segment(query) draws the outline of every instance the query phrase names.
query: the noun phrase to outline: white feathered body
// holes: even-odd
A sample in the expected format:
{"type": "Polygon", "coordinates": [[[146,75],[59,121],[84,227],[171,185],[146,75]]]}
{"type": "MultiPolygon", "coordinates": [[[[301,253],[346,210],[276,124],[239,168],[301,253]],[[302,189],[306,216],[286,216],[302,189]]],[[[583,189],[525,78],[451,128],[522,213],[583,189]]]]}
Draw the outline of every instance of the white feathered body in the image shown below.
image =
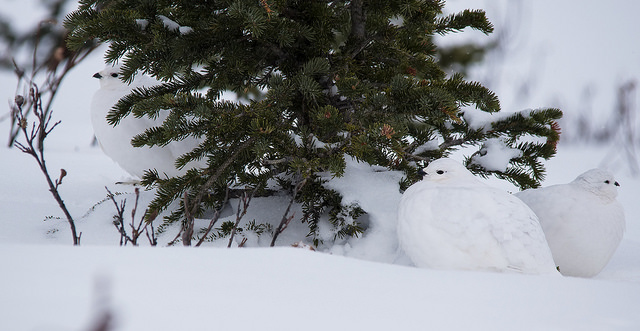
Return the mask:
{"type": "Polygon", "coordinates": [[[416,266],[441,269],[455,269],[497,271],[509,271],[533,274],[557,274],[551,254],[536,215],[521,201],[507,193],[491,187],[477,180],[469,171],[457,177],[442,181],[432,181],[427,178],[434,175],[428,173],[423,180],[413,185],[406,190],[400,202],[398,217],[398,233],[400,245],[416,266]]]}
{"type": "Polygon", "coordinates": [[[91,119],[95,135],[104,153],[112,159],[130,174],[141,178],[146,170],[155,168],[162,177],[164,173],[170,177],[182,175],[190,168],[196,166],[203,167],[207,165],[203,161],[190,163],[181,170],[175,169],[175,160],[181,155],[190,151],[198,145],[198,140],[190,138],[161,147],[157,146],[151,147],[146,146],[134,147],[130,144],[133,136],[142,133],[148,128],[160,126],[168,115],[168,111],[161,112],[157,119],[152,119],[145,117],[137,118],[131,114],[125,117],[115,126],[110,125],[105,118],[119,99],[130,93],[136,87],[149,87],[159,84],[157,80],[144,76],[137,76],[131,85],[127,85],[115,77],[111,77],[109,73],[118,72],[118,69],[110,67],[100,72],[101,87],[93,96],[91,107],[91,119]]]}
{"type": "MultiPolygon", "coordinates": [[[[563,275],[583,277],[591,277],[597,275],[608,263],[622,239],[625,228],[625,222],[624,211],[620,203],[615,199],[616,193],[611,191],[605,192],[586,188],[584,182],[575,181],[568,184],[556,185],[543,188],[527,190],[517,193],[517,197],[524,201],[538,216],[550,247],[555,261],[563,275]]],[[[615,181],[611,179],[607,186],[613,186],[615,181]]]]}

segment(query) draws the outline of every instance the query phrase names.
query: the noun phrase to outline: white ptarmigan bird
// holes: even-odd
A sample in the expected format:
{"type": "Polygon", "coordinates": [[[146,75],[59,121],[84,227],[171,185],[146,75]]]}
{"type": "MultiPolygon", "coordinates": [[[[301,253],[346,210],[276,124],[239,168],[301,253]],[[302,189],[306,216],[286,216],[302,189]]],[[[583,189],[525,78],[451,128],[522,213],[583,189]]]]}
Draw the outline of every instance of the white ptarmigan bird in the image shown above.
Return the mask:
{"type": "Polygon", "coordinates": [[[451,159],[444,158],[433,161],[423,170],[424,177],[405,191],[400,202],[398,212],[398,238],[401,247],[416,266],[440,269],[453,269],[514,272],[533,274],[557,274],[557,270],[537,217],[524,203],[510,194],[482,183],[460,163],[451,159]]]}
{"type": "Polygon", "coordinates": [[[538,216],[556,263],[561,273],[566,276],[589,277],[597,275],[607,264],[619,245],[625,229],[625,222],[624,211],[620,203],[616,200],[618,183],[613,176],[607,171],[599,169],[592,169],[582,174],[570,183],[522,191],[515,195],[526,203],[538,216]]]}
{"type": "Polygon", "coordinates": [[[165,175],[172,177],[182,175],[189,169],[193,167],[205,167],[206,163],[202,161],[190,163],[180,170],[176,169],[175,162],[179,156],[190,151],[198,145],[199,141],[190,137],[178,142],[173,142],[163,147],[158,146],[150,147],[146,146],[136,147],[131,146],[131,139],[136,135],[142,133],[148,128],[160,126],[168,115],[168,111],[163,111],[155,120],[145,117],[137,118],[131,114],[122,119],[116,126],[110,125],[106,119],[107,114],[121,98],[131,93],[132,90],[138,87],[151,87],[161,83],[150,76],[137,74],[132,83],[128,85],[121,80],[120,66],[107,66],[106,68],[92,76],[100,80],[100,89],[94,93],[91,105],[91,119],[95,135],[104,153],[112,159],[131,175],[141,178],[146,170],[156,169],[161,177],[165,175]]]}

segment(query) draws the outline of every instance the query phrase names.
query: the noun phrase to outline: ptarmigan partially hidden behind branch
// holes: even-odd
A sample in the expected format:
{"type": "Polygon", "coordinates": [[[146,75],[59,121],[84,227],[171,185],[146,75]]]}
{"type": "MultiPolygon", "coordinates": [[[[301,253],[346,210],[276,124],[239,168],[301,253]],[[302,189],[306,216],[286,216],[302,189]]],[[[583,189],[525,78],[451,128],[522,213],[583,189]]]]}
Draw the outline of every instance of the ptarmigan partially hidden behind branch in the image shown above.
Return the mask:
{"type": "Polygon", "coordinates": [[[597,275],[606,265],[616,250],[623,236],[625,225],[624,211],[620,203],[616,201],[618,184],[612,174],[604,170],[598,169],[592,169],[580,175],[571,183],[527,190],[518,193],[515,195],[529,205],[539,218],[556,263],[561,273],[568,276],[589,277],[597,275]]]}
{"type": "Polygon", "coordinates": [[[537,218],[533,212],[521,201],[510,194],[489,186],[480,181],[459,162],[446,158],[433,161],[424,170],[424,178],[407,189],[400,202],[398,212],[398,234],[401,247],[416,266],[441,269],[453,269],[513,272],[532,274],[557,274],[556,267],[537,218]]]}
{"type": "Polygon", "coordinates": [[[138,74],[129,86],[120,79],[120,66],[109,66],[92,77],[100,79],[100,89],[94,94],[91,106],[91,118],[95,135],[104,153],[112,159],[131,175],[141,178],[146,170],[156,169],[160,176],[167,176],[172,177],[182,175],[190,168],[207,166],[204,161],[190,163],[180,170],[176,169],[175,162],[179,156],[190,151],[198,145],[198,140],[190,138],[177,142],[173,142],[164,147],[154,146],[133,147],[130,140],[136,135],[142,133],[148,128],[160,126],[168,115],[169,111],[163,111],[155,120],[145,117],[137,118],[132,115],[125,116],[116,126],[110,125],[106,119],[107,114],[121,98],[131,93],[133,89],[140,87],[150,87],[160,84],[160,82],[148,76],[138,74]]]}

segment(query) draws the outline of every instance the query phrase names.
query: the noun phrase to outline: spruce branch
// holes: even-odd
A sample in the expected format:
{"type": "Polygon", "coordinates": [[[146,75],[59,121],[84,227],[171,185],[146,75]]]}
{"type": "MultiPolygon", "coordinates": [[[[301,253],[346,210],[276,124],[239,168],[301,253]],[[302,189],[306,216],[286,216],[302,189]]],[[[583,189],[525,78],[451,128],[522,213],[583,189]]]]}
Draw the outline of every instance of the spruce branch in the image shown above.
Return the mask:
{"type": "Polygon", "coordinates": [[[467,27],[471,27],[486,34],[490,34],[494,30],[493,24],[489,22],[484,11],[480,10],[470,10],[466,9],[463,12],[449,15],[444,17],[438,18],[435,23],[435,32],[441,34],[460,31],[467,27]]]}

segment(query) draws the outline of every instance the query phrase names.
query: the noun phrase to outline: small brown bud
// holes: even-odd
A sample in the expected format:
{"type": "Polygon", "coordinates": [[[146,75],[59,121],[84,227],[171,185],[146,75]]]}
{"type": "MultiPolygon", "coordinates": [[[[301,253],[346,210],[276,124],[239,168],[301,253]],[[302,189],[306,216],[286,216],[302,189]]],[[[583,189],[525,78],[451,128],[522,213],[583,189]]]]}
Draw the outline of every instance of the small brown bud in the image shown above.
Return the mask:
{"type": "Polygon", "coordinates": [[[64,169],[60,169],[60,178],[55,181],[56,187],[61,184],[63,179],[67,174],[66,170],[64,169]]]}
{"type": "Polygon", "coordinates": [[[54,60],[58,63],[64,60],[66,56],[65,55],[65,48],[61,46],[59,47],[57,47],[53,55],[54,60]]]}
{"type": "Polygon", "coordinates": [[[15,102],[18,107],[21,107],[24,103],[24,97],[21,95],[16,95],[15,98],[15,102]]]}

